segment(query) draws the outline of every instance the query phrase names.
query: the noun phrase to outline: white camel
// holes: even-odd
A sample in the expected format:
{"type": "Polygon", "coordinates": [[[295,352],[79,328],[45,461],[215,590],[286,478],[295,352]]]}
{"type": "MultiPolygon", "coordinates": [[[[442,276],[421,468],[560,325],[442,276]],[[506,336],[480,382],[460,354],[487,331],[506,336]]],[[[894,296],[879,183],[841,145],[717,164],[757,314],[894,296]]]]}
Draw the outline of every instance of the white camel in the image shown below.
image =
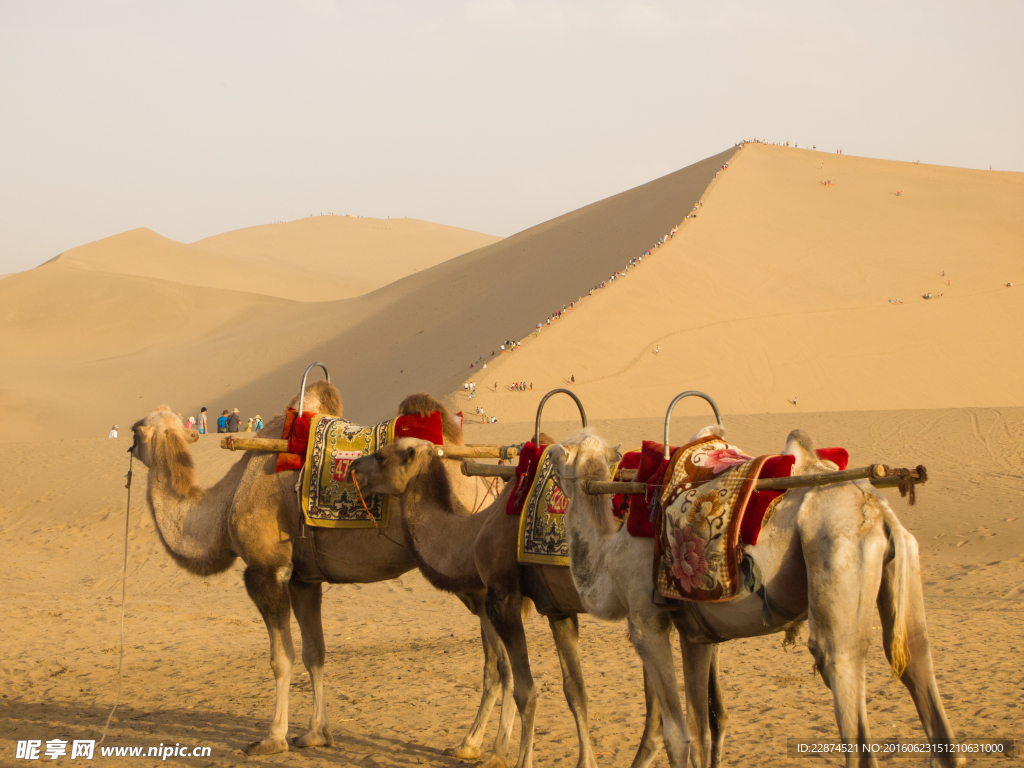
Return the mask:
{"type": "MultiPolygon", "coordinates": [[[[729,602],[659,606],[652,601],[654,539],[633,537],[613,519],[610,496],[585,494],[581,484],[587,480],[606,480],[619,452],[585,428],[556,451],[564,490],[571,500],[565,517],[572,577],[587,611],[609,621],[628,618],[630,635],[661,706],[665,744],[671,768],[683,768],[689,760],[701,767],[720,764],[724,739],[721,729],[723,710],[708,707],[709,686],[716,686],[717,646],[723,641],[785,631],[792,640],[805,615],[809,626],[808,646],[825,684],[832,690],[840,740],[858,746],[870,738],[865,699],[865,664],[875,603],[882,621],[884,650],[894,672],[911,692],[929,743],[948,744],[955,741],[936,684],[928,640],[916,540],[901,524],[883,496],[867,480],[786,491],[757,544],[744,549],[762,573],[765,592],[745,593],[729,602]],[[681,639],[688,724],[684,718],[673,668],[669,626],[675,625],[681,639]]],[[[795,456],[793,475],[814,474],[830,469],[817,458],[810,437],[796,429],[789,436],[784,453],[795,456]]],[[[932,760],[942,766],[964,765],[965,758],[942,752],[932,760]]],[[[847,765],[875,766],[875,756],[847,754],[847,765]]],[[[723,432],[717,427],[700,431],[694,438],[723,432]]]]}

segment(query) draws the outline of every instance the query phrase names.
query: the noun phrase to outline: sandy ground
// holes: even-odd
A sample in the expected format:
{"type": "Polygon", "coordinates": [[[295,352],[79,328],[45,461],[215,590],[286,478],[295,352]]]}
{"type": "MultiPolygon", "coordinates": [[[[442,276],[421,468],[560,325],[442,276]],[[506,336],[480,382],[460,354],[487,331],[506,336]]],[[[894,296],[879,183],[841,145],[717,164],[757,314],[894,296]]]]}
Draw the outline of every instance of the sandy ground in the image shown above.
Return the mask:
{"type": "MultiPolygon", "coordinates": [[[[167,760],[171,764],[220,766],[237,764],[355,766],[459,765],[441,751],[459,742],[479,699],[480,655],[475,621],[452,596],[433,591],[415,571],[388,583],[329,587],[325,600],[328,705],[336,746],[249,760],[240,750],[266,732],[274,701],[265,631],[242,586],[240,567],[208,580],[184,574],[163,552],[144,502],[145,469],[137,464],[130,528],[124,693],[107,744],[118,745],[190,744],[212,747],[209,759],[167,760]]],[[[887,491],[900,518],[920,541],[931,640],[943,698],[956,732],[963,737],[1019,736],[1024,679],[1019,661],[1024,630],[1024,509],[1024,407],[726,417],[731,439],[752,452],[777,452],[790,428],[803,427],[821,444],[847,446],[853,464],[878,460],[901,465],[925,463],[932,478],[913,509],[887,491]]],[[[128,439],[21,442],[0,447],[0,542],[8,574],[3,613],[5,648],[0,669],[0,765],[12,765],[16,739],[97,738],[116,693],[119,603],[128,439]]],[[[783,651],[780,636],[728,643],[723,648],[724,680],[730,714],[726,764],[806,765],[784,757],[784,738],[835,738],[830,694],[813,672],[804,632],[797,650],[783,651]]],[[[595,744],[601,765],[628,765],[642,728],[643,700],[638,664],[621,626],[583,617],[581,633],[595,744]]],[[[542,687],[536,764],[574,765],[576,752],[575,726],[562,698],[557,660],[544,619],[534,617],[527,624],[535,674],[542,687]]],[[[901,685],[890,682],[876,633],[868,675],[869,713],[877,737],[921,738],[914,707],[901,685]]],[[[599,432],[628,446],[661,433],[658,418],[595,421],[599,432]]],[[[217,478],[234,459],[209,437],[193,447],[202,484],[217,478]]],[[[469,425],[472,441],[522,441],[532,424],[469,425]]],[[[311,706],[308,679],[300,671],[292,686],[292,735],[300,733],[311,706]]],[[[676,418],[672,434],[684,438],[707,418],[676,418]]],[[[546,422],[544,428],[563,438],[576,428],[571,422],[546,422]]],[[[149,765],[156,761],[123,759],[124,764],[149,765]]]]}

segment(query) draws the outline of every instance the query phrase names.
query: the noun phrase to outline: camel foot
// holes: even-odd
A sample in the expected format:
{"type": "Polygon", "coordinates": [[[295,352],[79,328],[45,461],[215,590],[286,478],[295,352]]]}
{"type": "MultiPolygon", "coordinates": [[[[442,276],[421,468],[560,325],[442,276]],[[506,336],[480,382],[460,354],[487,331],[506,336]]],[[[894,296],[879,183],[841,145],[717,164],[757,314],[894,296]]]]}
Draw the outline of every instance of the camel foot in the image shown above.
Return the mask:
{"type": "Polygon", "coordinates": [[[490,753],[481,760],[474,764],[472,768],[506,768],[506,763],[502,758],[492,753],[490,753]]]}
{"type": "Polygon", "coordinates": [[[252,756],[275,754],[288,751],[289,747],[286,739],[282,738],[273,738],[269,737],[261,742],[254,742],[250,744],[247,750],[247,755],[252,756]]]}
{"type": "Polygon", "coordinates": [[[451,756],[461,760],[473,760],[480,757],[481,753],[479,746],[467,746],[461,743],[458,747],[446,748],[443,753],[447,756],[451,756]]]}
{"type": "Polygon", "coordinates": [[[291,744],[298,748],[303,748],[321,746],[332,746],[334,742],[333,738],[326,727],[318,729],[312,729],[306,733],[292,740],[291,744]]]}

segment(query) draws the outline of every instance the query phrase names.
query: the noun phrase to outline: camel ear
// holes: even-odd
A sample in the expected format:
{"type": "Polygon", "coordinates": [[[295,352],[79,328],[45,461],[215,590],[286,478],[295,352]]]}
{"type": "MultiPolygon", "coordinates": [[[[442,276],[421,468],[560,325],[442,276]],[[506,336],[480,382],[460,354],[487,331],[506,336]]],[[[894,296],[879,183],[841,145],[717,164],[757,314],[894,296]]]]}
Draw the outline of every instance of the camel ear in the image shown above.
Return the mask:
{"type": "Polygon", "coordinates": [[[197,430],[193,429],[188,429],[190,430],[185,430],[184,438],[186,443],[189,444],[197,442],[199,438],[199,434],[197,430]]]}
{"type": "Polygon", "coordinates": [[[406,457],[404,463],[408,464],[414,460],[416,455],[416,447],[411,445],[406,451],[406,457]]]}
{"type": "Polygon", "coordinates": [[[810,436],[801,430],[797,429],[792,431],[788,437],[784,454],[795,456],[795,462],[792,471],[793,476],[808,474],[820,471],[821,465],[816,454],[813,442],[810,436]]]}
{"type": "Polygon", "coordinates": [[[141,425],[135,427],[137,439],[138,437],[140,442],[149,442],[152,440],[154,433],[154,428],[150,426],[141,425]]]}
{"type": "Polygon", "coordinates": [[[621,448],[622,442],[611,447],[610,446],[611,454],[610,464],[614,464],[622,460],[622,455],[621,448]]]}

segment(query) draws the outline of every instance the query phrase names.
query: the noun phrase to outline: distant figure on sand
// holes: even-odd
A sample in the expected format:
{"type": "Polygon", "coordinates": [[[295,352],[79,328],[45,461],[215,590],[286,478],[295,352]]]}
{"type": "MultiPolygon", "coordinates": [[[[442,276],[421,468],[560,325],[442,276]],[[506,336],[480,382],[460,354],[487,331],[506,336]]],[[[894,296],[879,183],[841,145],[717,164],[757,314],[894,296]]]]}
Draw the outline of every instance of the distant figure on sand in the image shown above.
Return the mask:
{"type": "Polygon", "coordinates": [[[235,433],[239,432],[240,420],[239,411],[236,407],[227,418],[227,424],[228,432],[235,433]]]}
{"type": "Polygon", "coordinates": [[[264,424],[260,415],[258,414],[254,417],[253,424],[253,430],[258,431],[264,428],[264,424]]]}
{"type": "Polygon", "coordinates": [[[108,438],[117,438],[118,434],[117,430],[119,428],[117,424],[114,424],[108,434],[108,438]]]}
{"type": "Polygon", "coordinates": [[[797,403],[797,401],[795,397],[787,401],[789,402],[795,406],[797,403]]]}
{"type": "Polygon", "coordinates": [[[658,345],[656,345],[656,347],[654,351],[655,356],[656,355],[660,353],[660,344],[658,345]]]}
{"type": "Polygon", "coordinates": [[[225,409],[220,416],[217,421],[218,433],[228,433],[228,417],[229,411],[225,409]]]}
{"type": "Polygon", "coordinates": [[[200,434],[206,434],[208,429],[207,416],[207,407],[202,407],[197,420],[197,427],[200,434]]]}

